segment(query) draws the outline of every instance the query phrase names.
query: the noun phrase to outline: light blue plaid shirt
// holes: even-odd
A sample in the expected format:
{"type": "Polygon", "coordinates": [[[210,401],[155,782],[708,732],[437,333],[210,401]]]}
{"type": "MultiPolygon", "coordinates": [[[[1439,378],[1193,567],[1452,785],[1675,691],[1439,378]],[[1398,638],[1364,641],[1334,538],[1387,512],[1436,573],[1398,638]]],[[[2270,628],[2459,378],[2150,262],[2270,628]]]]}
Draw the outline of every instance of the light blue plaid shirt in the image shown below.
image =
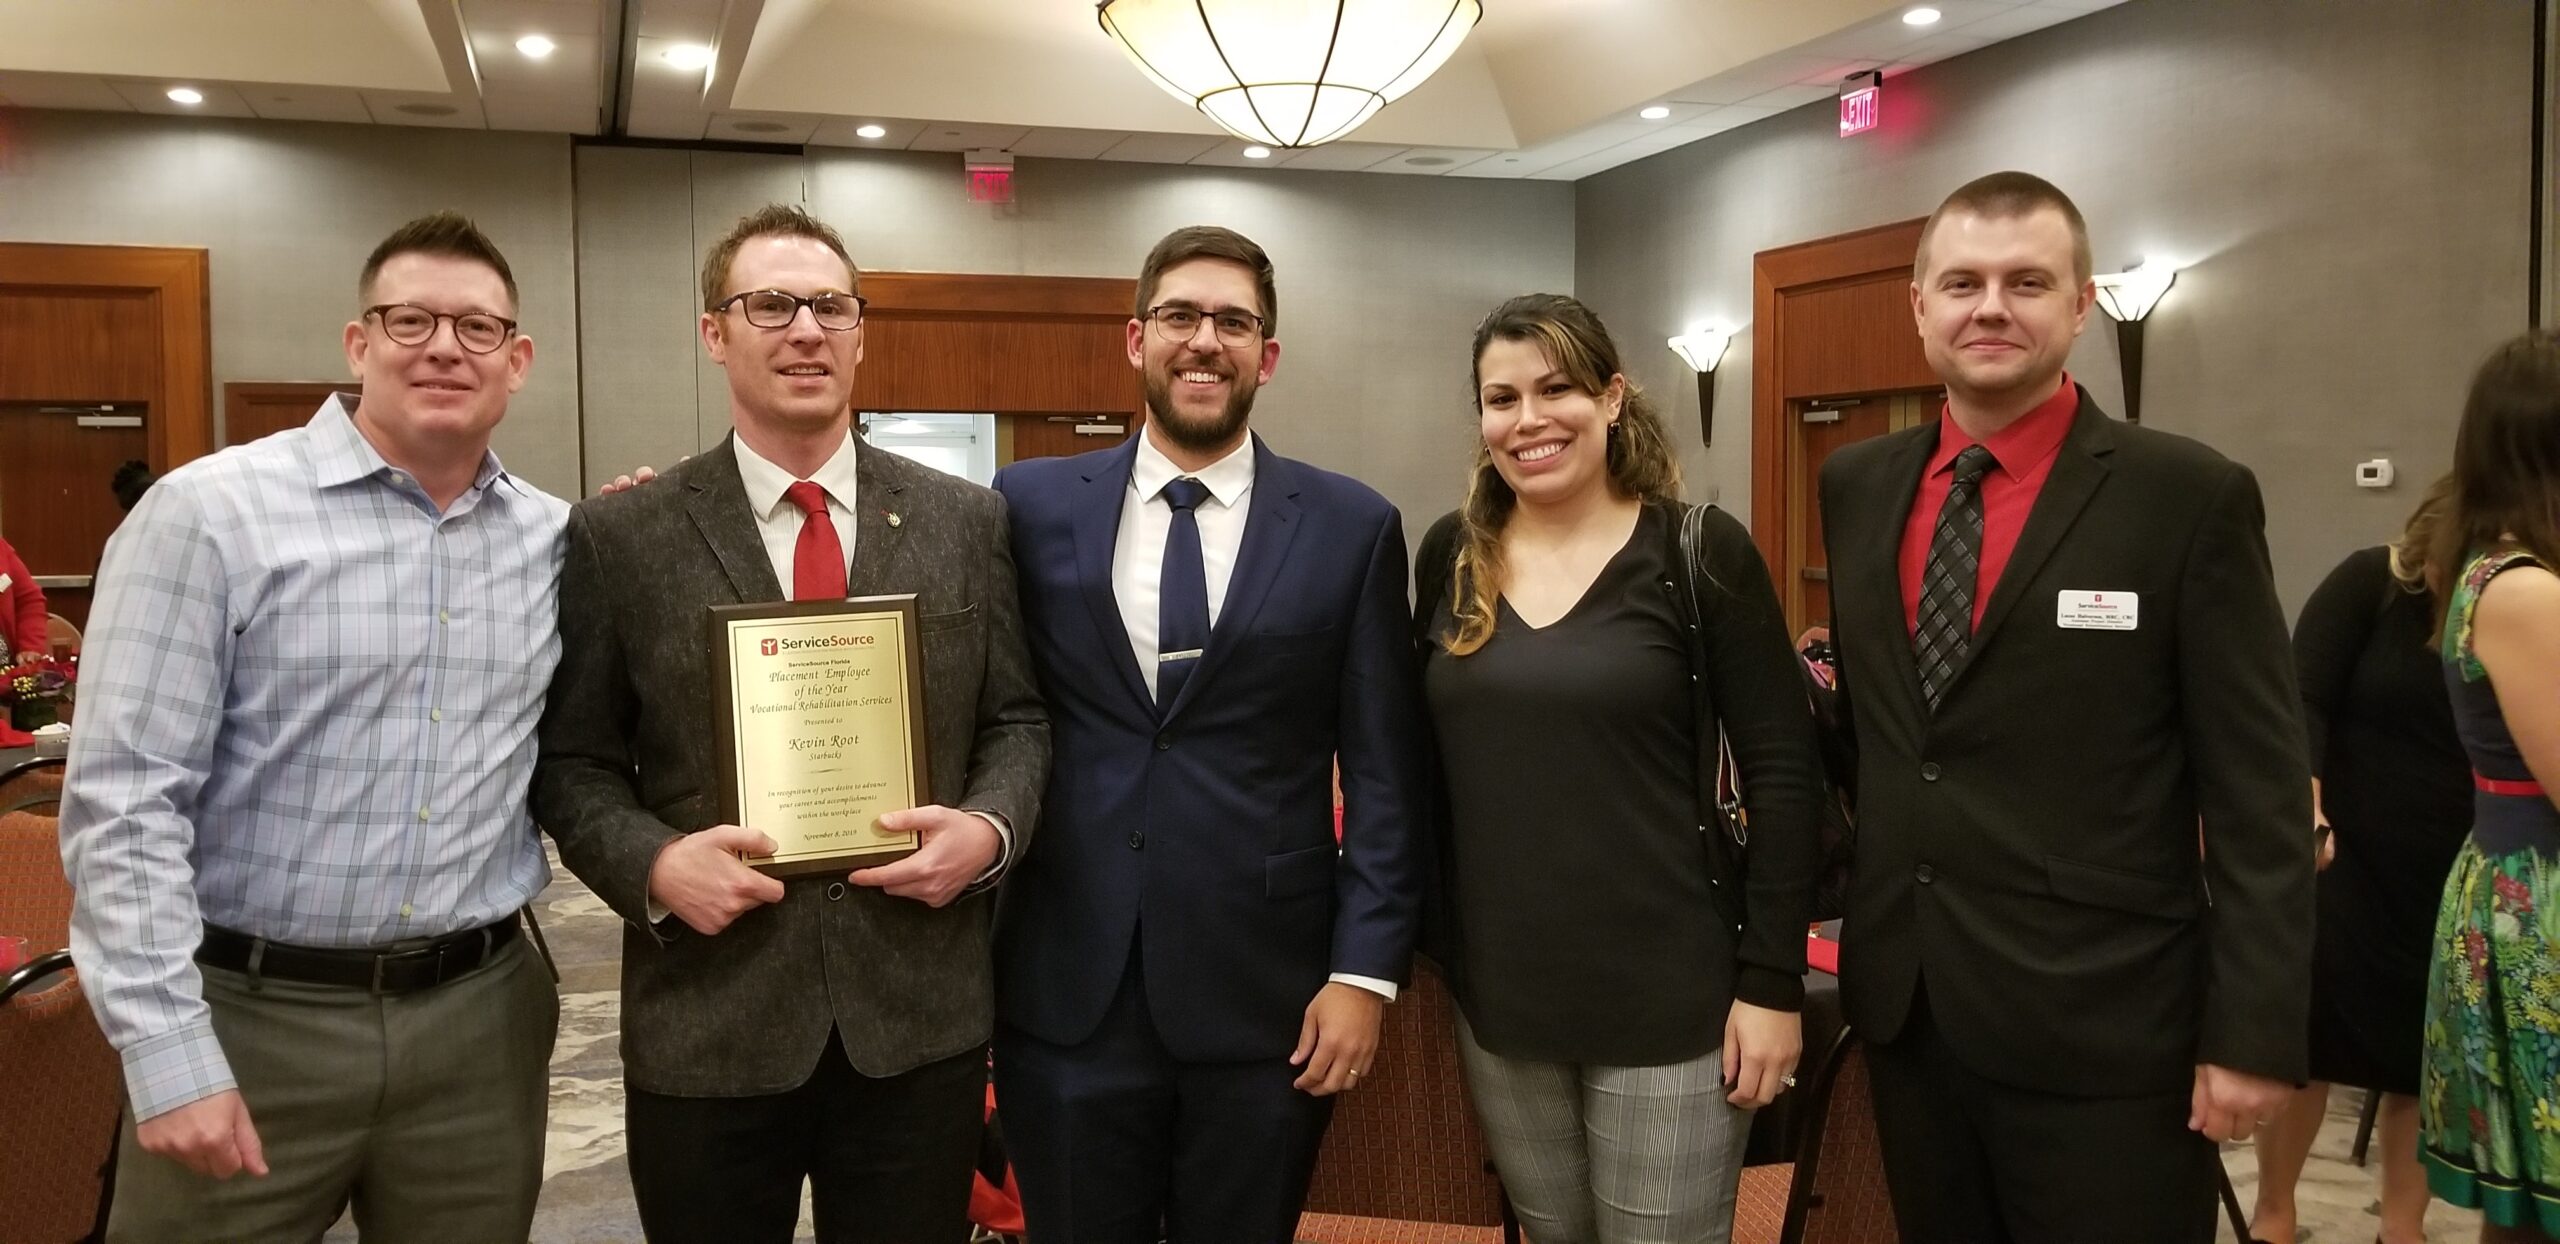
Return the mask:
{"type": "Polygon", "coordinates": [[[309,424],[181,467],[153,486],[107,545],[87,640],[61,820],[64,863],[76,893],[70,943],[104,1032],[121,1054],[135,1117],[146,1119],[233,1086],[192,959],[205,922],[282,942],[343,949],[439,935],[498,921],[527,904],[550,876],[526,802],[539,715],[559,654],[555,604],[568,507],[484,460],[473,485],[442,514],[414,479],[383,461],[334,397],[309,424]]]}

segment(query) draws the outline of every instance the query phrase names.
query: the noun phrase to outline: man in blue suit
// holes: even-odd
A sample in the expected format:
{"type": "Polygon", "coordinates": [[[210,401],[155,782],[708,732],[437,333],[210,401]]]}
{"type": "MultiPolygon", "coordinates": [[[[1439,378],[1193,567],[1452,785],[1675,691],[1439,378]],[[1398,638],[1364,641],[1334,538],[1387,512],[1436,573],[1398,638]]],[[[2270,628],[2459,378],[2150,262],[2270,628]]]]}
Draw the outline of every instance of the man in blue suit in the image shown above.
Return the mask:
{"type": "Polygon", "coordinates": [[[1039,840],[1011,875],[997,929],[997,1087],[1032,1236],[1042,1244],[1285,1244],[1292,1237],[1334,1094],[1357,1085],[1375,1053],[1383,1010],[1408,972],[1421,886],[1424,728],[1409,633],[1405,543],[1397,510],[1364,484],[1275,455],[1246,428],[1253,397],[1279,361],[1273,269],[1258,245],[1221,227],[1173,232],[1148,255],[1125,340],[1151,413],[1142,434],[1114,450],[1018,463],[1001,472],[1034,665],[1051,710],[1054,757],[1039,840]],[[1331,772],[1338,753],[1345,809],[1340,849],[1333,833],[1331,772]]]}

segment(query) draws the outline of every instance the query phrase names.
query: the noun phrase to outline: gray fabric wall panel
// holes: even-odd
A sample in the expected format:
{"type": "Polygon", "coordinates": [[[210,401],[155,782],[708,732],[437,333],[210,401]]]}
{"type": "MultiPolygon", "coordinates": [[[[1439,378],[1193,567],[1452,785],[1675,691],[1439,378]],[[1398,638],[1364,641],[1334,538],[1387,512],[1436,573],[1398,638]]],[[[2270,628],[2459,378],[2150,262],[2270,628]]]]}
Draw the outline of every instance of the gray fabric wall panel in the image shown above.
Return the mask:
{"type": "Polygon", "coordinates": [[[589,146],[576,149],[580,345],[587,379],[583,429],[585,479],[589,487],[642,464],[666,466],[702,447],[697,422],[697,373],[701,358],[692,309],[698,305],[691,192],[687,152],[589,146]]]}
{"type": "MultiPolygon", "coordinates": [[[[1829,105],[1814,105],[1577,182],[1578,288],[1623,339],[1636,375],[1669,396],[1691,458],[1693,496],[1717,488],[1726,507],[1749,513],[1751,339],[1738,339],[1718,377],[1719,437],[1711,454],[1696,449],[1694,384],[1661,341],[1696,322],[1750,320],[1754,252],[1924,214],[1965,179],[2006,167],[2051,177],[2085,210],[2101,271],[2159,254],[2189,265],[2148,325],[2144,421],[2205,440],[2257,470],[2266,493],[2271,544],[2287,600],[2298,602],[2345,551],[2390,536],[2426,482],[2446,466],[2467,376],[2488,348],[2525,326],[2533,6],[2510,0],[2134,0],[2117,7],[1888,80],[1883,129],[1844,141],[1829,105]],[[2401,486],[2376,493],[2351,486],[2352,464],[2378,455],[2399,463],[2401,486]]],[[[2095,310],[2071,363],[2099,401],[2122,414],[2113,325],[2095,310]]]]}
{"type": "Polygon", "coordinates": [[[18,110],[7,112],[0,150],[0,241],[207,247],[211,282],[212,402],[219,423],[221,384],[236,381],[342,381],[348,378],[341,330],[359,309],[355,285],[364,260],[382,238],[409,218],[451,207],[473,217],[505,253],[521,290],[519,319],[536,346],[535,366],[496,436],[496,449],[511,469],[545,489],[573,495],[578,485],[579,375],[572,268],[569,145],[557,135],[18,110]]]}

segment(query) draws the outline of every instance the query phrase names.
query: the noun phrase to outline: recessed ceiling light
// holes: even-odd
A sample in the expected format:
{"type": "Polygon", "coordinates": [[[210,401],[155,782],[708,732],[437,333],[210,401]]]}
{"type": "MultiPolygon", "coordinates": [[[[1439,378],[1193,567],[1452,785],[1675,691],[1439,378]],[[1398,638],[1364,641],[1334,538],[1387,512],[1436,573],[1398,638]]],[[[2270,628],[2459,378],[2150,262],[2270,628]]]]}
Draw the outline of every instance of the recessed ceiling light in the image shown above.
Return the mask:
{"type": "Polygon", "coordinates": [[[1648,106],[1639,112],[1639,116],[1643,119],[1651,121],[1666,119],[1671,115],[1671,108],[1661,105],[1648,106]]]}
{"type": "Polygon", "coordinates": [[[885,137],[887,132],[884,126],[876,124],[866,124],[858,127],[855,132],[858,137],[868,140],[875,140],[885,137]]]}
{"type": "Polygon", "coordinates": [[[679,44],[660,52],[661,58],[676,69],[689,71],[704,69],[711,65],[716,57],[713,49],[708,46],[696,44],[679,44]]]}
{"type": "Polygon", "coordinates": [[[1939,9],[1923,6],[1907,10],[1902,17],[1904,24],[1915,27],[1932,25],[1941,20],[1942,15],[1939,9]]]}
{"type": "Polygon", "coordinates": [[[1242,153],[1245,158],[1257,160],[1267,159],[1272,155],[1271,148],[1256,144],[1246,146],[1242,153]]]}
{"type": "Polygon", "coordinates": [[[556,50],[556,44],[548,37],[538,34],[529,34],[517,40],[515,46],[520,53],[529,58],[536,59],[545,59],[556,50]]]}
{"type": "Polygon", "coordinates": [[[202,104],[204,97],[200,91],[186,87],[175,87],[166,91],[166,97],[172,101],[182,105],[193,106],[202,104]]]}

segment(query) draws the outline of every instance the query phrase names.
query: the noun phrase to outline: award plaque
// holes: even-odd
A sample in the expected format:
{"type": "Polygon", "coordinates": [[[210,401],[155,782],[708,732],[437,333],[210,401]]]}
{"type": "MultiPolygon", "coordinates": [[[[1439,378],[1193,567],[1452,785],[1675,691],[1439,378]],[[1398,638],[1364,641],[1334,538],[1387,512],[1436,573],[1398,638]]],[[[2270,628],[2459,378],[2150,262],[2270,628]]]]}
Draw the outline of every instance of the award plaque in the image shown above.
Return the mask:
{"type": "Polygon", "coordinates": [[[708,621],[724,820],[760,831],[778,844],[774,855],[745,861],[772,876],[847,871],[889,863],[915,852],[919,836],[880,829],[879,816],[925,803],[928,786],[918,603],[913,594],[782,603],[710,606],[708,621]]]}

